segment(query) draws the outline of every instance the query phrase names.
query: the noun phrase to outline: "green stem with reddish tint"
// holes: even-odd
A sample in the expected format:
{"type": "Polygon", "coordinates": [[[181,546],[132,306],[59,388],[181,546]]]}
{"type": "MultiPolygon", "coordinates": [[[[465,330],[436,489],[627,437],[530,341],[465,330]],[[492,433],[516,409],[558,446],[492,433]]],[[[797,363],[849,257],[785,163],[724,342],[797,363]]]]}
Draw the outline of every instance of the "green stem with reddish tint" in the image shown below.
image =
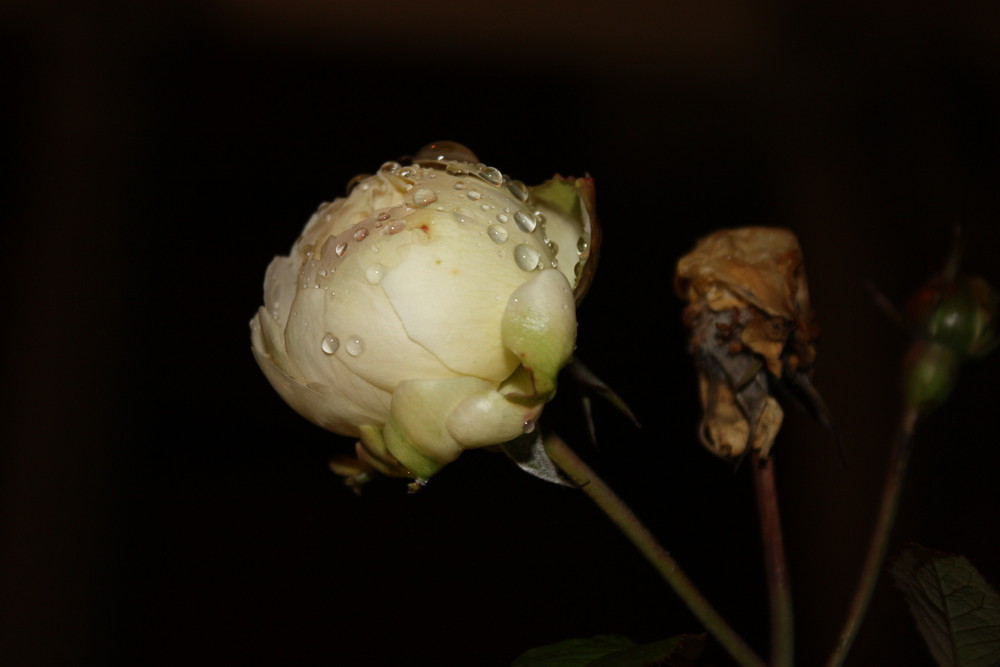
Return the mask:
{"type": "Polygon", "coordinates": [[[687,606],[737,663],[744,667],[766,667],[764,662],[727,623],[686,575],[669,553],[610,487],[557,436],[551,435],[546,440],[545,445],[547,453],[556,466],[566,474],[574,484],[593,500],[598,506],[655,568],[687,606]]]}
{"type": "Polygon", "coordinates": [[[753,454],[753,468],[754,484],[760,522],[766,577],[769,595],[771,630],[771,664],[775,667],[792,667],[794,660],[794,633],[793,610],[790,581],[786,561],[774,473],[773,459],[761,459],[756,450],[753,454]]]}
{"type": "Polygon", "coordinates": [[[838,667],[842,665],[857,635],[868,608],[885,559],[890,535],[897,513],[906,470],[912,449],[912,438],[918,415],[915,410],[904,410],[894,444],[879,511],[864,565],[845,623],[834,649],[827,663],[827,667],[838,667]]]}

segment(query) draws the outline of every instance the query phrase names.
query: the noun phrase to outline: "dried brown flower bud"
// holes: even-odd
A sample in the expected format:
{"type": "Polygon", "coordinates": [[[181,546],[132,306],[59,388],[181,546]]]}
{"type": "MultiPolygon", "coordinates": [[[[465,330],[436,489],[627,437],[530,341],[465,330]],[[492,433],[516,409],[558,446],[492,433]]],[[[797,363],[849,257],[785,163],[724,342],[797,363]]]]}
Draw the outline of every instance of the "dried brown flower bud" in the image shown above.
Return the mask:
{"type": "Polygon", "coordinates": [[[808,379],[815,357],[813,342],[818,332],[811,309],[800,247],[794,235],[786,229],[754,227],[718,231],[698,241],[694,249],[678,261],[675,283],[677,294],[688,301],[683,318],[690,331],[690,346],[699,374],[699,392],[704,412],[700,436],[704,445],[719,457],[732,458],[743,456],[750,447],[766,458],[782,423],[783,412],[770,390],[772,380],[784,378],[806,387],[811,399],[814,393],[808,379]]]}

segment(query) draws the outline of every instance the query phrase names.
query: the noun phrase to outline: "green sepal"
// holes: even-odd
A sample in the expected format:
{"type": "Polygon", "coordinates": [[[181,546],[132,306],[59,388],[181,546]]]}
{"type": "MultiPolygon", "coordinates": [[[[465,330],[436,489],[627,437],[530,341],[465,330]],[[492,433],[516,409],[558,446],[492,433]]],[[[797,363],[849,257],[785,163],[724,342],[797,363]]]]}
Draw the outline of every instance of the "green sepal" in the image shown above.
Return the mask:
{"type": "Polygon", "coordinates": [[[433,458],[419,451],[407,438],[391,418],[383,428],[382,433],[385,445],[390,454],[416,478],[426,480],[440,470],[443,465],[433,458]]]}
{"type": "Polygon", "coordinates": [[[513,393],[505,393],[509,400],[529,405],[547,402],[554,395],[557,375],[570,359],[575,345],[576,326],[575,309],[571,290],[563,274],[550,268],[541,272],[530,281],[519,287],[511,296],[501,322],[501,335],[504,345],[516,355],[527,376],[513,377],[519,386],[513,393]]]}

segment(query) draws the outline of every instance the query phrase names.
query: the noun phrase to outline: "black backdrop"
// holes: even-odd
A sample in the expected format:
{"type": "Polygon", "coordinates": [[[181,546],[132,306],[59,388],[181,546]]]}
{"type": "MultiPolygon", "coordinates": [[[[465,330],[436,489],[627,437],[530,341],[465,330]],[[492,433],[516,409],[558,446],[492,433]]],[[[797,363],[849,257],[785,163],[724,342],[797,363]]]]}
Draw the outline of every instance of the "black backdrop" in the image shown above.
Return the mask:
{"type": "MultiPolygon", "coordinates": [[[[893,423],[896,363],[908,339],[871,303],[866,281],[899,302],[942,263],[955,224],[964,226],[967,268],[998,284],[999,13],[991,2],[954,9],[890,5],[699,3],[697,8],[640,3],[466,5],[442,0],[411,7],[217,2],[144,7],[109,0],[77,8],[14,1],[0,11],[0,50],[7,69],[2,113],[4,342],[0,501],[0,654],[7,664],[369,664],[504,665],[528,647],[573,636],[623,632],[642,642],[700,627],[650,569],[582,495],[528,478],[498,455],[467,453],[415,497],[384,481],[355,498],[325,466],[350,444],[299,419],[271,390],[249,354],[247,322],[260,302],[263,272],[272,255],[285,253],[316,205],[341,194],[347,179],[438,138],[464,142],[488,163],[533,184],[555,173],[594,175],[606,238],[601,269],[580,314],[579,355],[633,406],[644,427],[637,432],[605,405],[596,408],[600,448],[586,446],[576,391],[567,383],[546,416],[635,506],[711,599],[761,651],[766,651],[765,604],[749,475],[711,459],[693,437],[699,415],[671,277],[673,263],[701,235],[723,226],[782,225],[801,237],[822,333],[817,381],[842,429],[849,466],[842,469],[829,437],[805,418],[791,414],[775,449],[799,620],[801,664],[816,664],[833,641],[862,554],[893,423]]],[[[997,356],[967,370],[949,406],[929,420],[920,437],[893,549],[908,540],[967,555],[992,581],[1000,581],[1000,546],[996,542],[998,440],[995,423],[997,356]]],[[[851,664],[931,664],[897,594],[884,580],[851,664]]]]}

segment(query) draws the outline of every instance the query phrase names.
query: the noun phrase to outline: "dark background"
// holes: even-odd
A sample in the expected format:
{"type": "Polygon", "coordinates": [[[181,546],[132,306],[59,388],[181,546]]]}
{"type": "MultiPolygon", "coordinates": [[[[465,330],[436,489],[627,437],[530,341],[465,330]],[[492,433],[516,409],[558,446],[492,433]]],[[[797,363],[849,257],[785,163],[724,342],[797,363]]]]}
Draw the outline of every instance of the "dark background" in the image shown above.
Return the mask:
{"type": "MultiPolygon", "coordinates": [[[[831,3],[661,2],[343,3],[217,0],[163,4],[6,2],[0,13],[3,241],[3,383],[0,452],[0,657],[9,665],[144,664],[505,665],[528,647],[573,636],[620,632],[645,642],[700,626],[583,495],[534,480],[497,455],[473,451],[444,470],[423,493],[408,497],[399,482],[381,481],[356,498],[325,466],[351,444],[307,424],[282,403],[252,361],[247,323],[259,304],[264,270],[273,255],[285,253],[316,205],[339,195],[350,177],[442,137],[466,143],[485,161],[531,184],[560,173],[594,175],[606,238],[601,272],[580,312],[579,355],[633,406],[644,427],[637,432],[605,405],[595,409],[601,449],[586,446],[576,391],[566,382],[547,416],[636,508],[716,605],[759,650],[766,653],[765,604],[749,470],[734,471],[702,450],[694,435],[699,415],[672,283],[672,264],[702,235],[724,226],[777,225],[793,228],[802,242],[823,335],[816,381],[842,428],[849,468],[841,468],[830,437],[803,416],[790,415],[775,449],[797,605],[801,665],[818,664],[834,641],[863,552],[894,423],[896,366],[908,339],[872,304],[866,281],[898,303],[942,264],[956,223],[966,232],[966,268],[999,284],[1000,6],[995,3],[831,3]]],[[[993,582],[999,581],[996,403],[1000,355],[965,370],[951,402],[922,429],[894,540],[966,554],[993,582]]],[[[884,580],[849,665],[932,664],[896,591],[884,580]]]]}

